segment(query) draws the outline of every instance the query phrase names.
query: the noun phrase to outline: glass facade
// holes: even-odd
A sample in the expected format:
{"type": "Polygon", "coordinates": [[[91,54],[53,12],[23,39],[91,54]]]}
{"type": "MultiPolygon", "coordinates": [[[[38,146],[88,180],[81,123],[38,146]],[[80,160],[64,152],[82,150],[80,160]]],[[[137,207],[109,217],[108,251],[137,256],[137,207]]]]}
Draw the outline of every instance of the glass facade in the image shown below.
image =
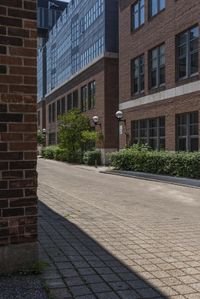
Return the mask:
{"type": "MultiPolygon", "coordinates": [[[[111,0],[110,2],[103,0],[79,0],[73,1],[71,0],[68,5],[67,9],[64,10],[54,26],[49,33],[49,37],[46,45],[46,94],[49,94],[54,89],[60,86],[65,82],[69,81],[74,75],[78,74],[81,70],[86,68],[94,61],[101,57],[107,52],[118,52],[118,45],[116,31],[118,20],[116,13],[116,11],[118,4],[116,0],[111,0]],[[111,26],[107,29],[108,18],[111,26]],[[109,10],[109,14],[105,13],[109,10]]],[[[40,100],[43,93],[42,91],[41,76],[42,73],[41,68],[42,66],[40,53],[38,50],[38,100],[40,100]]]]}

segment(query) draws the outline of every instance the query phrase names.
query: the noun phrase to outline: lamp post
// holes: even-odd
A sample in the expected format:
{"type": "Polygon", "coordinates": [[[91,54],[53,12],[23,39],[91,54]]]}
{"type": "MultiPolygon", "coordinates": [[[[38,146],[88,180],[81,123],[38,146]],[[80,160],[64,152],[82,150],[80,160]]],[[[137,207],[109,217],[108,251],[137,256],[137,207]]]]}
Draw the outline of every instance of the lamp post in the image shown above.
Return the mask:
{"type": "Polygon", "coordinates": [[[99,121],[99,117],[97,116],[93,116],[92,120],[95,126],[96,128],[96,126],[100,126],[101,128],[101,123],[99,121]]]}
{"type": "Polygon", "coordinates": [[[42,133],[44,137],[44,146],[46,146],[46,128],[43,128],[42,131],[42,133]]]}
{"type": "Polygon", "coordinates": [[[123,111],[119,111],[121,110],[117,111],[115,115],[119,123],[122,122],[124,123],[125,130],[126,142],[126,146],[128,146],[129,142],[129,135],[127,131],[127,128],[126,119],[124,119],[124,116],[123,111]]]}

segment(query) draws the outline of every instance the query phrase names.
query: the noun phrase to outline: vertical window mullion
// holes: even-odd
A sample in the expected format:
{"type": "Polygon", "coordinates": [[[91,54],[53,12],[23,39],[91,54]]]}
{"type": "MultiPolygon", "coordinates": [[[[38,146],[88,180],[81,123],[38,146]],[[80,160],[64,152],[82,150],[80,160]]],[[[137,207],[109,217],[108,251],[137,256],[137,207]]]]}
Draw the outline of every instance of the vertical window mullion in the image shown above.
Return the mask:
{"type": "Polygon", "coordinates": [[[141,139],[140,128],[141,127],[140,124],[140,120],[136,121],[138,122],[138,143],[141,143],[141,139]]]}

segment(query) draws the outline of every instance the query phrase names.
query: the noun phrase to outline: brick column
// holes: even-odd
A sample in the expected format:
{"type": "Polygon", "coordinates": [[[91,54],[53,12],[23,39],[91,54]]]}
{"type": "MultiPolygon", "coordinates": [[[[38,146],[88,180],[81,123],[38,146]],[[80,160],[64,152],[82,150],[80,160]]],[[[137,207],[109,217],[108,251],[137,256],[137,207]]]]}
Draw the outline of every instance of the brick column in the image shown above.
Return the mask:
{"type": "Polygon", "coordinates": [[[36,0],[1,0],[0,3],[0,273],[9,272],[19,270],[23,267],[30,267],[32,263],[37,260],[37,184],[36,161],[37,157],[36,134],[37,127],[36,122],[36,49],[37,45],[36,16],[36,0]]]}

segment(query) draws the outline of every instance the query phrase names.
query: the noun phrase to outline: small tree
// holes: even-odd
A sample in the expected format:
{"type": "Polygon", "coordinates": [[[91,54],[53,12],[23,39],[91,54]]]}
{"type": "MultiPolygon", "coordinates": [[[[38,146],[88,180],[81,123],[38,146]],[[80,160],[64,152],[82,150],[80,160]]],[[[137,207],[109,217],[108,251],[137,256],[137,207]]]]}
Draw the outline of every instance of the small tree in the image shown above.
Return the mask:
{"type": "Polygon", "coordinates": [[[59,137],[59,143],[61,147],[67,149],[68,153],[71,158],[72,161],[77,161],[77,157],[80,157],[80,153],[83,154],[83,150],[87,142],[96,141],[97,136],[97,132],[91,132],[90,119],[86,116],[82,114],[81,114],[80,110],[76,109],[72,110],[66,114],[62,115],[59,120],[60,120],[59,131],[58,135],[59,137]]]}
{"type": "Polygon", "coordinates": [[[45,134],[44,134],[40,131],[38,131],[37,134],[37,141],[38,145],[44,145],[45,143],[45,134]]]}

